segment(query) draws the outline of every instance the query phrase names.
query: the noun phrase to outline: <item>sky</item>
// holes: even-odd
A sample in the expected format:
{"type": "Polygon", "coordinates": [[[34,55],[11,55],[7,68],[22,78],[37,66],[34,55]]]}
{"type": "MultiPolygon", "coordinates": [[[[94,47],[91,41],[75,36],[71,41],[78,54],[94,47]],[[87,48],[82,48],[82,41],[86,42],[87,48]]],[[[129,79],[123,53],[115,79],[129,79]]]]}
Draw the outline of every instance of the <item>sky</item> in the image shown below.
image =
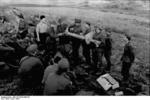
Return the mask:
{"type": "Polygon", "coordinates": [[[59,3],[64,2],[77,2],[75,3],[81,2],[86,0],[0,0],[0,3],[7,4],[9,4],[14,3],[12,4],[17,3],[17,4],[20,3],[18,4],[22,3],[21,4],[25,3],[32,4],[45,4],[59,2],[59,3]]]}
{"type": "MultiPolygon", "coordinates": [[[[88,1],[86,0],[0,0],[0,5],[7,4],[40,4],[42,5],[47,4],[45,5],[50,4],[76,4],[81,3],[85,1],[88,1]]],[[[91,3],[97,3],[95,4],[99,3],[101,3],[106,0],[88,0],[89,2],[89,3],[93,4],[91,3]]]]}
{"type": "Polygon", "coordinates": [[[1,3],[7,4],[18,3],[22,3],[20,4],[24,3],[28,3],[31,4],[29,3],[34,4],[46,4],[50,1],[54,1],[52,0],[0,0],[1,3]]]}

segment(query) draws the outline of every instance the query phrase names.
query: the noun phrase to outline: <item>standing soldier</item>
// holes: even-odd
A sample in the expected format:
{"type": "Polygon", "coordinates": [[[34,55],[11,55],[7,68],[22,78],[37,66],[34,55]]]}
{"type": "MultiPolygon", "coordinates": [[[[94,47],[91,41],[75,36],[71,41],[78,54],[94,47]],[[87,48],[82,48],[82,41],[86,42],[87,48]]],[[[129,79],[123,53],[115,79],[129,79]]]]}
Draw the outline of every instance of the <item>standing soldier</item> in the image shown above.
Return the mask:
{"type": "MultiPolygon", "coordinates": [[[[83,53],[84,58],[85,56],[86,62],[87,64],[91,65],[91,58],[90,54],[91,48],[91,43],[87,43],[89,42],[85,40],[87,39],[84,40],[82,41],[83,53]]],[[[83,28],[83,33],[81,35],[85,36],[85,39],[86,37],[91,38],[90,35],[88,35],[92,33],[90,33],[91,31],[91,24],[88,22],[86,22],[83,28]],[[89,34],[88,34],[88,33],[89,33],[89,34]]]]}
{"type": "Polygon", "coordinates": [[[17,38],[20,39],[24,39],[28,33],[27,25],[24,18],[20,17],[22,18],[18,17],[19,21],[18,29],[17,38]]]}
{"type": "Polygon", "coordinates": [[[131,66],[134,61],[135,57],[135,55],[133,51],[133,48],[131,44],[131,37],[130,36],[126,36],[128,40],[128,43],[125,45],[124,50],[123,56],[121,57],[122,65],[122,70],[121,71],[123,78],[124,81],[127,81],[129,76],[129,71],[131,66]]]}
{"type": "MultiPolygon", "coordinates": [[[[56,31],[57,35],[62,34],[66,31],[67,27],[67,24],[63,23],[63,21],[61,17],[58,21],[57,29],[57,33],[56,31]]],[[[68,40],[68,36],[61,35],[63,36],[59,36],[59,45],[64,45],[68,43],[69,41],[68,40]]]]}
{"type": "Polygon", "coordinates": [[[41,22],[40,20],[39,24],[37,24],[36,29],[37,41],[39,42],[40,48],[41,49],[46,49],[46,42],[48,35],[49,37],[48,30],[48,24],[44,15],[41,15],[40,18],[41,22]]]}
{"type": "Polygon", "coordinates": [[[107,64],[106,71],[110,71],[111,67],[111,55],[112,45],[112,41],[110,32],[107,32],[106,34],[105,43],[104,52],[104,56],[106,60],[107,64]]]}
{"type": "MultiPolygon", "coordinates": [[[[72,44],[72,50],[73,48],[72,55],[74,63],[74,67],[75,66],[79,64],[79,49],[81,44],[81,40],[76,38],[71,38],[72,44]]],[[[75,23],[68,28],[68,31],[72,33],[74,33],[78,35],[80,35],[82,33],[81,20],[79,19],[75,19],[75,23]]]]}
{"type": "Polygon", "coordinates": [[[60,50],[63,54],[65,56],[68,58],[70,58],[69,54],[71,49],[70,46],[71,48],[70,41],[70,37],[66,35],[63,34],[67,31],[66,30],[68,25],[64,23],[63,24],[63,20],[61,17],[58,21],[57,30],[57,32],[56,32],[58,36],[58,39],[57,37],[59,44],[58,42],[59,45],[58,50],[60,50]]]}
{"type": "Polygon", "coordinates": [[[98,69],[101,67],[102,67],[102,59],[104,52],[104,46],[105,48],[104,41],[104,35],[102,33],[102,29],[99,27],[95,26],[94,31],[95,31],[93,37],[93,39],[100,41],[101,41],[100,45],[97,47],[94,43],[92,53],[92,60],[94,64],[95,70],[96,72],[97,70],[98,69]]]}

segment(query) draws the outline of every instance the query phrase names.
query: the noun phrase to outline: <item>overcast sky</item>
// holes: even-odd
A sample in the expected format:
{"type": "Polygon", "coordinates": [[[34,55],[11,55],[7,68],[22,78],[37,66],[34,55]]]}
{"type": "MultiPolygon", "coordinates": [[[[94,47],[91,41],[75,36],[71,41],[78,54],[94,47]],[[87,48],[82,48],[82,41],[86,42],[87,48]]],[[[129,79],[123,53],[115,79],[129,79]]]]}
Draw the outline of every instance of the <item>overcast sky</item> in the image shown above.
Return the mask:
{"type": "Polygon", "coordinates": [[[15,3],[19,3],[23,4],[21,3],[35,4],[45,4],[57,2],[74,2],[78,3],[86,0],[0,0],[0,3],[8,4],[15,3]]]}

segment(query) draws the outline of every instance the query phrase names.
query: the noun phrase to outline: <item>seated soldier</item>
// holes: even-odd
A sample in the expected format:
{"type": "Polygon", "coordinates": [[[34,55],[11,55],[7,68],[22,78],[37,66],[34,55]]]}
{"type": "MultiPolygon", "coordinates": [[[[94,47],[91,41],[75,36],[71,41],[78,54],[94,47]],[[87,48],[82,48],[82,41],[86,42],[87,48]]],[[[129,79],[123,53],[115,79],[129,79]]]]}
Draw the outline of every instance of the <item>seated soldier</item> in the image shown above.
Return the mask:
{"type": "Polygon", "coordinates": [[[69,63],[67,59],[61,59],[63,60],[59,61],[58,66],[58,70],[56,72],[52,73],[49,74],[45,82],[44,91],[44,95],[67,95],[71,94],[71,85],[72,83],[69,78],[66,74],[67,70],[68,72],[69,67],[69,63]]]}
{"type": "MultiPolygon", "coordinates": [[[[61,58],[57,56],[58,57],[54,58],[54,62],[53,63],[55,64],[51,65],[50,65],[45,69],[43,78],[42,83],[44,84],[47,79],[48,75],[51,73],[55,73],[58,69],[58,64],[61,59],[61,58]]],[[[65,59],[65,58],[64,57],[64,59],[65,59]]]]}
{"type": "Polygon", "coordinates": [[[34,44],[32,45],[27,48],[27,53],[28,51],[29,55],[21,59],[20,64],[20,68],[18,69],[18,73],[20,77],[23,84],[22,84],[23,86],[32,87],[40,84],[41,82],[44,70],[44,67],[42,61],[37,57],[36,56],[37,49],[37,45],[34,44]]]}

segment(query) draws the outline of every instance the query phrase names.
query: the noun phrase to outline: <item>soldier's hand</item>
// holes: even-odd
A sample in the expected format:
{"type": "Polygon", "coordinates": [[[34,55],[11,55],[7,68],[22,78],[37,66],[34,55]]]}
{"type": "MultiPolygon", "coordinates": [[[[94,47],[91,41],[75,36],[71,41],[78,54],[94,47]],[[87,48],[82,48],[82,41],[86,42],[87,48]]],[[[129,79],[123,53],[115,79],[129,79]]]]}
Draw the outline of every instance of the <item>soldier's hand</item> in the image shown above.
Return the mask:
{"type": "Polygon", "coordinates": [[[57,43],[59,40],[58,36],[56,39],[57,43]]]}
{"type": "Polygon", "coordinates": [[[41,39],[37,38],[37,41],[40,42],[40,40],[41,39]]]}

